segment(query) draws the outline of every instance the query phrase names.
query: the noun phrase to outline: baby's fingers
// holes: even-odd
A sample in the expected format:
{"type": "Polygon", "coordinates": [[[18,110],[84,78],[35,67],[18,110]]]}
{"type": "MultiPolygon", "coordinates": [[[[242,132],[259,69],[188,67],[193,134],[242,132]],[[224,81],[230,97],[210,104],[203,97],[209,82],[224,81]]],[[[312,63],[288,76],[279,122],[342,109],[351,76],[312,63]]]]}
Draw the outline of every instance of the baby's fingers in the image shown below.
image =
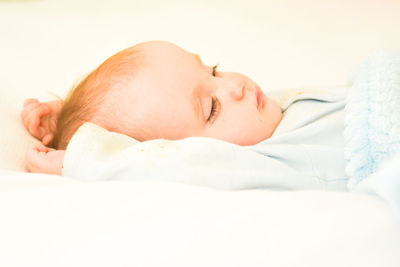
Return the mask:
{"type": "Polygon", "coordinates": [[[56,149],[50,148],[42,144],[39,144],[34,147],[32,148],[38,152],[43,152],[47,153],[51,151],[53,151],[56,149]]]}
{"type": "Polygon", "coordinates": [[[24,107],[21,113],[21,117],[23,120],[29,116],[34,110],[40,108],[41,103],[38,100],[34,99],[26,99],[24,103],[24,107]]]}
{"type": "Polygon", "coordinates": [[[21,111],[21,116],[23,120],[26,120],[32,117],[33,116],[42,116],[47,115],[51,113],[51,109],[44,103],[40,103],[36,100],[37,101],[30,102],[24,106],[24,108],[22,112],[21,111]]]}
{"type": "Polygon", "coordinates": [[[23,122],[25,126],[32,135],[38,138],[42,138],[46,131],[40,127],[42,117],[46,116],[47,115],[51,112],[49,108],[45,105],[43,104],[39,104],[41,105],[36,106],[32,109],[26,112],[25,116],[23,116],[23,122]]]}
{"type": "Polygon", "coordinates": [[[45,152],[41,152],[36,149],[36,147],[31,147],[33,148],[28,149],[26,153],[26,162],[27,168],[29,172],[38,172],[40,171],[40,167],[38,166],[41,166],[43,159],[46,153],[45,152]]]}
{"type": "Polygon", "coordinates": [[[28,149],[26,153],[26,160],[27,168],[29,172],[43,172],[45,171],[48,164],[48,153],[52,151],[55,151],[55,149],[49,148],[41,144],[35,146],[28,149]]]}
{"type": "Polygon", "coordinates": [[[46,147],[40,144],[36,146],[29,149],[26,153],[26,160],[27,170],[30,172],[42,173],[62,175],[62,169],[65,152],[64,150],[57,150],[46,147]]]}
{"type": "Polygon", "coordinates": [[[24,109],[27,105],[34,103],[39,103],[39,101],[37,99],[29,98],[25,100],[23,105],[24,109]]]}
{"type": "Polygon", "coordinates": [[[30,99],[26,99],[24,103],[24,107],[21,113],[21,117],[25,124],[25,120],[32,111],[33,110],[39,106],[39,103],[33,100],[29,101],[28,100],[30,99]]]}
{"type": "Polygon", "coordinates": [[[49,133],[50,134],[46,134],[42,139],[42,143],[47,146],[48,145],[52,142],[54,137],[53,134],[49,133]]]}

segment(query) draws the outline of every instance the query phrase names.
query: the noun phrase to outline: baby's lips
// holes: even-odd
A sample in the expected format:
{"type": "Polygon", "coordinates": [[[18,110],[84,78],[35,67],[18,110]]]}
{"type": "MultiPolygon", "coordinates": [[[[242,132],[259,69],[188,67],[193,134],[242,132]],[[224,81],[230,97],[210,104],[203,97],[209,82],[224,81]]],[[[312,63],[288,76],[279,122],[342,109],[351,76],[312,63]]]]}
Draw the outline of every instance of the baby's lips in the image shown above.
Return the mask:
{"type": "Polygon", "coordinates": [[[260,87],[256,87],[256,92],[255,92],[257,104],[257,109],[261,110],[263,108],[264,104],[264,96],[263,92],[258,88],[260,87]]]}

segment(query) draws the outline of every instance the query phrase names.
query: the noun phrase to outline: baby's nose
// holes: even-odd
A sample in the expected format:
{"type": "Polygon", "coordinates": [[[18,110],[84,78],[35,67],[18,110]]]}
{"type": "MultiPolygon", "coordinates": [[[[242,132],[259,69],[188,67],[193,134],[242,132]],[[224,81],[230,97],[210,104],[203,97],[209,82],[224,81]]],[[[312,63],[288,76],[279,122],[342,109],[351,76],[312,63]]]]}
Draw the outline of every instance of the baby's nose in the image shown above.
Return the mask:
{"type": "Polygon", "coordinates": [[[246,87],[244,83],[240,82],[235,82],[237,83],[232,83],[229,90],[230,90],[230,94],[231,98],[238,101],[244,98],[246,87]]]}

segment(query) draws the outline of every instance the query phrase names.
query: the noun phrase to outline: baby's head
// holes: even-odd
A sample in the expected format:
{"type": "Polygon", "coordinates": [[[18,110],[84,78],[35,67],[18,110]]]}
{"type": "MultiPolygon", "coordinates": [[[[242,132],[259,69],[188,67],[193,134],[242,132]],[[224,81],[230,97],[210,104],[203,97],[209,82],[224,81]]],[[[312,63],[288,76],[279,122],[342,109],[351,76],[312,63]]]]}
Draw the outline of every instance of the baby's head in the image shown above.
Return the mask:
{"type": "Polygon", "coordinates": [[[75,87],[65,101],[58,119],[57,131],[53,145],[59,149],[64,149],[75,131],[85,122],[90,121],[112,131],[128,135],[140,141],[162,138],[174,140],[194,136],[210,137],[241,145],[252,145],[270,137],[281,120],[282,114],[278,104],[263,94],[258,85],[246,76],[238,73],[216,71],[216,67],[207,66],[202,63],[199,56],[188,52],[173,44],[161,41],[149,41],[126,49],[109,58],[75,87]]]}

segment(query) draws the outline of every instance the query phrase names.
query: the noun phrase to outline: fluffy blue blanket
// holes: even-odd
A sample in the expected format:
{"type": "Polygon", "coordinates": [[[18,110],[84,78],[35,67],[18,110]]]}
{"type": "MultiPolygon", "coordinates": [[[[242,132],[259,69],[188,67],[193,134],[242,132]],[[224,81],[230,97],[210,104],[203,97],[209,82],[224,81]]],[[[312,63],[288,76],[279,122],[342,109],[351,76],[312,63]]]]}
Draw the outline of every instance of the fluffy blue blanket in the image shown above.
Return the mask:
{"type": "Polygon", "coordinates": [[[351,78],[352,85],[349,90],[346,107],[345,128],[344,135],[346,143],[345,150],[345,157],[347,161],[346,171],[350,179],[348,185],[349,191],[364,191],[376,193],[391,203],[398,213],[400,209],[400,84],[400,52],[390,51],[380,51],[373,54],[364,62],[356,68],[351,78]]]}

